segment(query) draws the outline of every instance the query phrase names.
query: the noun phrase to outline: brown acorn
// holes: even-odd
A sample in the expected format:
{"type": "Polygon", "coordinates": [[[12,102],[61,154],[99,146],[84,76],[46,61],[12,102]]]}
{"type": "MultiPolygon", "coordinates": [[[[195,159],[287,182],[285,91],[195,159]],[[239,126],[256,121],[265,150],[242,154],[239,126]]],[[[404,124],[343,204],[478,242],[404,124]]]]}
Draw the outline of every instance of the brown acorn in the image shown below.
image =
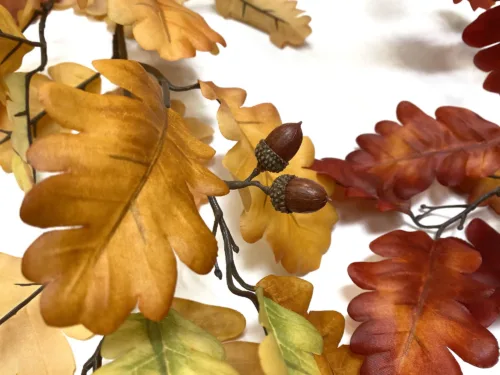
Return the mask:
{"type": "Polygon", "coordinates": [[[278,173],[285,169],[291,159],[295,156],[301,145],[303,137],[301,126],[302,122],[296,123],[288,123],[277,127],[267,136],[265,140],[261,140],[256,147],[255,152],[259,167],[262,171],[268,171],[278,173]]]}
{"type": "Polygon", "coordinates": [[[325,206],[328,200],[328,195],[323,186],[309,179],[301,178],[291,175],[286,174],[278,177],[273,183],[270,190],[270,196],[273,207],[278,211],[285,213],[309,213],[317,211],[325,206]]]}

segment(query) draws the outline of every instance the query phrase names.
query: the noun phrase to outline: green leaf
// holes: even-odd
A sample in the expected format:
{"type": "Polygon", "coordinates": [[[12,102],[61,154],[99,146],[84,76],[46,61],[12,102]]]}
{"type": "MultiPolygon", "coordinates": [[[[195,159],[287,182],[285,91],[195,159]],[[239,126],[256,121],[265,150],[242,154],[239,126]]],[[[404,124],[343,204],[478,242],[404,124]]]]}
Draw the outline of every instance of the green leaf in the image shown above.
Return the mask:
{"type": "Polygon", "coordinates": [[[171,308],[167,317],[158,323],[148,320],[141,314],[132,314],[118,330],[105,338],[102,349],[103,357],[116,360],[96,371],[96,375],[123,375],[127,374],[142,375],[151,375],[155,374],[164,375],[197,375],[201,374],[212,375],[239,375],[229,364],[224,362],[225,352],[221,343],[214,337],[184,318],[171,308]]]}
{"type": "Polygon", "coordinates": [[[281,306],[270,299],[263,296],[263,288],[257,288],[257,295],[260,307],[259,318],[260,324],[267,329],[268,335],[261,344],[259,348],[259,356],[263,370],[268,375],[321,375],[320,371],[312,354],[320,355],[323,350],[323,340],[321,335],[311,323],[302,316],[281,306]]]}

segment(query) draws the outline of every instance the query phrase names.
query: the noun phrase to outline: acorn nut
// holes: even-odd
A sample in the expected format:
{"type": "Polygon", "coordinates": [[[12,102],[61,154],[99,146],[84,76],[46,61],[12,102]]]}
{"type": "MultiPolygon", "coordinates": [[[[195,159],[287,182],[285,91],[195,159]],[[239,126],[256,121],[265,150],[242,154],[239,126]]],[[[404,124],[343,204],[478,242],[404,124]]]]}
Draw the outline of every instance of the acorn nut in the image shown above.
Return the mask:
{"type": "Polygon", "coordinates": [[[309,213],[317,211],[325,206],[328,200],[328,195],[324,188],[319,184],[311,180],[290,175],[285,174],[278,177],[273,183],[270,190],[270,196],[273,207],[279,212],[288,213],[309,213]]]}
{"type": "Polygon", "coordinates": [[[303,137],[301,126],[302,122],[296,123],[288,123],[277,127],[267,136],[265,140],[261,140],[255,148],[255,155],[257,159],[259,168],[264,171],[268,171],[277,173],[283,171],[286,167],[291,159],[295,156],[301,145],[303,137]]]}

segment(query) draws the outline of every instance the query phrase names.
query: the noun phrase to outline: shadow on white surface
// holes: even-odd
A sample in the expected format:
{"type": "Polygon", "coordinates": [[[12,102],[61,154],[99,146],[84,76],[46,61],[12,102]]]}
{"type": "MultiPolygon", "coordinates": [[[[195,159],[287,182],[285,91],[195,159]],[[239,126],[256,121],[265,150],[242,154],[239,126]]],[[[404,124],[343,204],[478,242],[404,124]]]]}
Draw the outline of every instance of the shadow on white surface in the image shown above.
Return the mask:
{"type": "Polygon", "coordinates": [[[470,22],[470,21],[461,14],[455,11],[451,10],[441,10],[436,13],[442,23],[445,27],[449,31],[461,34],[465,28],[470,22]]]}

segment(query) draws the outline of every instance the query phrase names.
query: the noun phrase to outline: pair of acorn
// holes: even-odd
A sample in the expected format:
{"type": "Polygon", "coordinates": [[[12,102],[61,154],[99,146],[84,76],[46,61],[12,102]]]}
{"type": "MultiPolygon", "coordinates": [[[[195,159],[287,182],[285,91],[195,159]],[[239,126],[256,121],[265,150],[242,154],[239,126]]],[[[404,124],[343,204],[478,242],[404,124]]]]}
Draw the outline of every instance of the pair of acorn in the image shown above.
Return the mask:
{"type": "MultiPolygon", "coordinates": [[[[288,174],[284,174],[275,179],[270,189],[269,195],[273,206],[276,210],[285,213],[307,213],[314,212],[325,206],[328,200],[328,195],[323,186],[311,180],[288,174]]],[[[303,138],[301,127],[302,122],[297,123],[287,123],[277,127],[264,139],[259,142],[255,149],[255,153],[260,171],[266,171],[278,173],[284,170],[287,166],[289,161],[293,158],[300,148],[303,138]]]]}

